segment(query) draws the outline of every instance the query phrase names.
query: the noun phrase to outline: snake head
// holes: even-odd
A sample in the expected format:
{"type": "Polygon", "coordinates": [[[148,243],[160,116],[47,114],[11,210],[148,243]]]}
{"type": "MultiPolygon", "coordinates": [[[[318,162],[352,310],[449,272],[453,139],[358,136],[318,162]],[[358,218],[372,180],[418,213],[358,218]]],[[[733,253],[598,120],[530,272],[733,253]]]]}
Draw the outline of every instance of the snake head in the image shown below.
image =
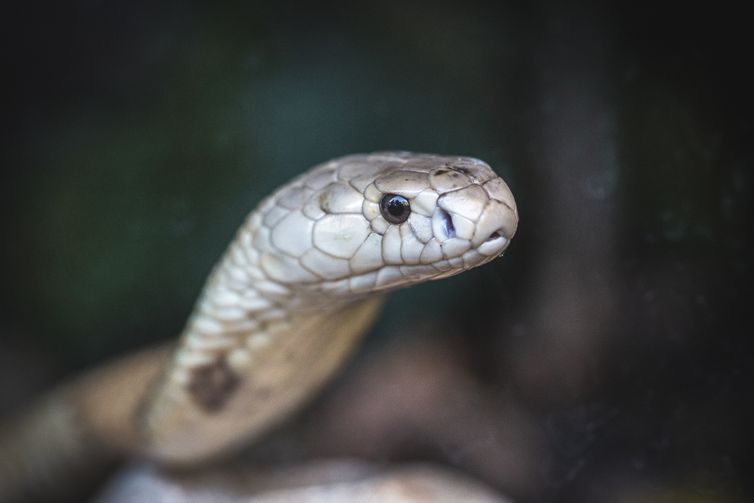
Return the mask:
{"type": "Polygon", "coordinates": [[[385,152],[340,158],[315,167],[275,193],[253,215],[249,227],[253,232],[250,241],[262,270],[268,278],[290,289],[318,294],[349,295],[387,290],[427,280],[450,276],[490,261],[505,250],[517,229],[518,215],[514,198],[506,183],[483,161],[466,157],[450,157],[402,152],[385,152]]]}

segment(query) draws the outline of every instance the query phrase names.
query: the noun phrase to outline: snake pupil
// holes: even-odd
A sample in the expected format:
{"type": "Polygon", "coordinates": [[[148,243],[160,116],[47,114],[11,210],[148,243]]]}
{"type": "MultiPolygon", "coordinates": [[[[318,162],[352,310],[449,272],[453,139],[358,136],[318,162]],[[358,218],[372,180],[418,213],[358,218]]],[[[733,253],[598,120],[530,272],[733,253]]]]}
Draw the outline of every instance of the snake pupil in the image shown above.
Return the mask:
{"type": "Polygon", "coordinates": [[[405,197],[395,194],[385,194],[382,199],[380,205],[381,214],[389,223],[398,224],[405,222],[411,213],[409,201],[405,197]]]}

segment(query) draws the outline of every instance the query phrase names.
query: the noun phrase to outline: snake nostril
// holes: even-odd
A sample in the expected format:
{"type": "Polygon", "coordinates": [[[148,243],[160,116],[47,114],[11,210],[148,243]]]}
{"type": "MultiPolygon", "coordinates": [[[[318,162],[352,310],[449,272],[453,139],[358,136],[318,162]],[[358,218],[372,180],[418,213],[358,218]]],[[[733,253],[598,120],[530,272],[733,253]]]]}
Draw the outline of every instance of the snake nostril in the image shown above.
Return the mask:
{"type": "Polygon", "coordinates": [[[443,230],[447,238],[452,238],[456,236],[456,231],[450,215],[445,211],[439,208],[439,212],[442,219],[443,230]]]}

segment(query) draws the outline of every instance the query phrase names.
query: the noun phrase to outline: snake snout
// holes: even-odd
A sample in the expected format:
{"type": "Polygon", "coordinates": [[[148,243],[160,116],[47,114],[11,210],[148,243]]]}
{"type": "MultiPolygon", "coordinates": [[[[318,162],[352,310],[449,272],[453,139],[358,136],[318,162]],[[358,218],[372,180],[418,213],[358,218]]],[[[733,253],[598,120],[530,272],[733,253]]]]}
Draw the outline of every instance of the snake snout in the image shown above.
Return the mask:
{"type": "Polygon", "coordinates": [[[481,254],[489,256],[501,253],[507,246],[515,234],[518,222],[517,212],[506,204],[494,199],[488,201],[478,219],[472,243],[481,254]]]}

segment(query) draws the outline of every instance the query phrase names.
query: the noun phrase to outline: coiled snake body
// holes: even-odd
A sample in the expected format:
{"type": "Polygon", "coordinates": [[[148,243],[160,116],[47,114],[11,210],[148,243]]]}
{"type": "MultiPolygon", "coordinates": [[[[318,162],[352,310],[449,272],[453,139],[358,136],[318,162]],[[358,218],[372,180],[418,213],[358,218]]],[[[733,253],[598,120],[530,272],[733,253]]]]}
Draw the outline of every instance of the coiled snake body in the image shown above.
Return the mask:
{"type": "Polygon", "coordinates": [[[506,184],[484,162],[470,158],[394,152],[347,156],[319,165],[277,190],[249,215],[208,280],[177,345],[140,353],[105,367],[59,390],[5,433],[4,445],[0,445],[0,501],[19,497],[25,487],[59,483],[60,475],[74,469],[87,451],[138,453],[168,464],[189,464],[204,460],[258,434],[307,398],[330,376],[374,318],[386,291],[427,280],[446,277],[485,263],[502,254],[517,229],[518,215],[514,199],[506,184]]]}

